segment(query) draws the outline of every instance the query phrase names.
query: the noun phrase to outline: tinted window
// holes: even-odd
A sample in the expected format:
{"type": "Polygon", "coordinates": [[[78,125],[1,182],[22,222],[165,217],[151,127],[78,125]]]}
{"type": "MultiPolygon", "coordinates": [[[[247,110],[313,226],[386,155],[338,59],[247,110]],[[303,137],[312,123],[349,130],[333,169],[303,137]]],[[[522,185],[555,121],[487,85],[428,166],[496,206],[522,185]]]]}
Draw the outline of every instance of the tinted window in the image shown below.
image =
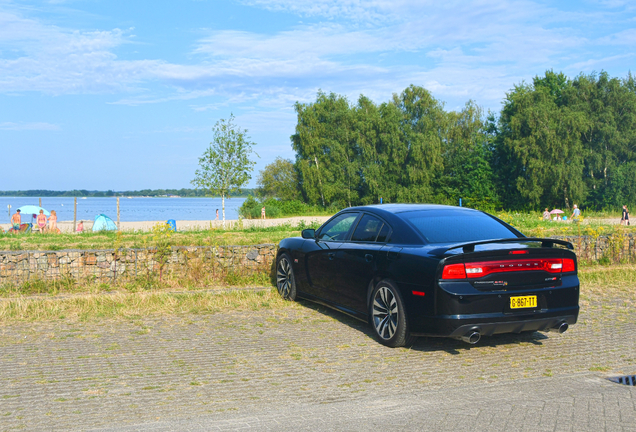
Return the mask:
{"type": "Polygon", "coordinates": [[[402,213],[400,216],[409,221],[425,238],[428,243],[447,243],[464,242],[517,237],[515,233],[499,222],[486,214],[480,213],[453,211],[439,211],[419,211],[402,213]]]}
{"type": "Polygon", "coordinates": [[[344,240],[347,234],[358,215],[357,213],[345,213],[333,219],[323,227],[317,237],[318,240],[329,241],[340,241],[344,240]]]}
{"type": "Polygon", "coordinates": [[[352,241],[358,241],[371,242],[375,241],[377,236],[383,225],[383,222],[376,218],[367,214],[365,214],[360,221],[357,226],[352,237],[352,241]]]}
{"type": "Polygon", "coordinates": [[[380,243],[386,242],[389,234],[390,230],[389,226],[386,224],[384,224],[378,236],[376,241],[380,243]]]}

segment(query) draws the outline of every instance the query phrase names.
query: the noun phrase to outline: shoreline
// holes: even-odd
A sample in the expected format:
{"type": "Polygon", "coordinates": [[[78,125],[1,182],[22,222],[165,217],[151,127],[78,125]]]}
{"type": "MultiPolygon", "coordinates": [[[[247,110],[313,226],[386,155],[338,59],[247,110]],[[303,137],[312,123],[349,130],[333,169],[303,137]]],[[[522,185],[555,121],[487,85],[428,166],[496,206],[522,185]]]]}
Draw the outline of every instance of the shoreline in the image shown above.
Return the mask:
{"type": "MultiPolygon", "coordinates": [[[[296,216],[298,217],[267,219],[242,219],[243,227],[267,227],[288,224],[292,226],[296,226],[302,221],[307,225],[316,222],[321,224],[328,220],[332,216],[296,216]]],[[[206,229],[219,229],[223,227],[223,220],[176,220],[177,231],[199,230],[206,229]]],[[[120,221],[120,230],[125,232],[144,231],[151,231],[154,226],[159,223],[164,223],[167,221],[162,220],[160,221],[120,221]]],[[[64,233],[71,233],[73,229],[73,221],[58,221],[58,228],[64,233]]],[[[239,220],[225,220],[226,229],[231,229],[239,224],[239,220]]],[[[93,221],[84,220],[84,231],[91,231],[93,225],[93,221]]],[[[6,233],[12,226],[8,223],[0,224],[6,233]]]]}

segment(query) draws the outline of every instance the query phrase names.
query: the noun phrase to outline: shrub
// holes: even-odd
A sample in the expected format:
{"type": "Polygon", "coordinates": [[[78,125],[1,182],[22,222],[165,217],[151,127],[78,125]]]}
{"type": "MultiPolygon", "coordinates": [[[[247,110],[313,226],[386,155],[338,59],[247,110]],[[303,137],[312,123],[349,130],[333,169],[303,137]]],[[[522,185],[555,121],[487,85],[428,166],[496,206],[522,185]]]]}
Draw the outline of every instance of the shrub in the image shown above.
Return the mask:
{"type": "Polygon", "coordinates": [[[260,217],[261,204],[250,194],[239,209],[239,213],[242,217],[250,219],[255,217],[252,216],[257,209],[258,211],[258,217],[260,217]]]}

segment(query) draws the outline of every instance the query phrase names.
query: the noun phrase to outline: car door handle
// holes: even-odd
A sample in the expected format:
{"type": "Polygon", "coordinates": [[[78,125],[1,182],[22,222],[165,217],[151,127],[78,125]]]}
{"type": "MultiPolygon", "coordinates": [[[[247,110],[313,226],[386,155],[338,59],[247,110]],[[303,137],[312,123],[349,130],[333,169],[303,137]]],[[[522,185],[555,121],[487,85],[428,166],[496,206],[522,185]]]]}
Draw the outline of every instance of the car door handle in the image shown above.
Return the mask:
{"type": "Polygon", "coordinates": [[[329,260],[333,260],[335,257],[335,253],[328,253],[328,258],[329,260]]]}
{"type": "Polygon", "coordinates": [[[373,255],[371,254],[365,254],[365,261],[367,262],[371,262],[373,259],[373,255]]]}

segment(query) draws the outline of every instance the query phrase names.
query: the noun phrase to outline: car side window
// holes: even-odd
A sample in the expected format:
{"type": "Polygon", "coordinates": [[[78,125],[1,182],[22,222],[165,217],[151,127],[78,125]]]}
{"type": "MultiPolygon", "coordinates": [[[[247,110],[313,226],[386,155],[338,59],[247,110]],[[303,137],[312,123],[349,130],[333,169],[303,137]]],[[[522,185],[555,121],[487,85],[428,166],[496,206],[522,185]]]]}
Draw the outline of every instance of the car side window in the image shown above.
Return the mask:
{"type": "Polygon", "coordinates": [[[361,219],[356,228],[353,235],[351,241],[373,242],[377,240],[378,234],[382,229],[384,224],[381,220],[372,216],[365,214],[361,219]]]}
{"type": "Polygon", "coordinates": [[[343,241],[357,217],[358,217],[358,213],[345,213],[333,219],[322,228],[316,238],[317,240],[328,241],[343,241]]]}
{"type": "Polygon", "coordinates": [[[385,223],[382,227],[380,231],[376,240],[376,242],[381,243],[385,243],[388,239],[389,233],[390,235],[390,227],[385,223]]]}

